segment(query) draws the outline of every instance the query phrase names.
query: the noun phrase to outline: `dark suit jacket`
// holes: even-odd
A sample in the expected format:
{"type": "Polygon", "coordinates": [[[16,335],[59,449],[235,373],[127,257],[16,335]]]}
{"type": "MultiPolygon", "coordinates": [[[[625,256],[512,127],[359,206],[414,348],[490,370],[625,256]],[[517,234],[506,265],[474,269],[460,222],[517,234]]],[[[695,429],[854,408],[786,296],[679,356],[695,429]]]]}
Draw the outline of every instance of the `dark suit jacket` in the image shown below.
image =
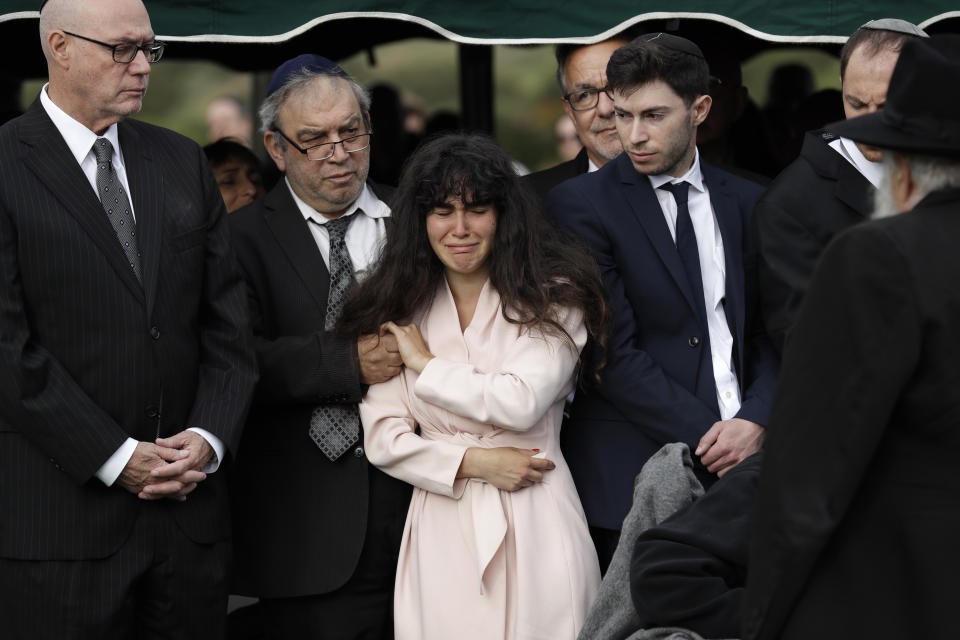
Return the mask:
{"type": "Polygon", "coordinates": [[[532,190],[536,195],[541,205],[545,209],[549,192],[557,185],[567,180],[588,172],[589,162],[586,149],[582,148],[575,158],[550,168],[523,176],[520,181],[532,190]]]}
{"type": "MultiPolygon", "coordinates": [[[[237,592],[267,597],[290,597],[329,592],[342,586],[352,574],[364,545],[368,508],[368,461],[360,445],[332,463],[307,435],[312,412],[319,404],[358,403],[363,395],[355,342],[324,332],[329,273],[306,222],[282,179],[266,197],[230,215],[230,225],[238,258],[246,280],[261,375],[233,478],[237,592]]],[[[389,477],[405,494],[409,500],[410,487],[389,477]]],[[[374,189],[380,199],[388,200],[386,192],[374,189]]]]}
{"type": "Polygon", "coordinates": [[[960,565],[960,476],[957,472],[960,443],[960,260],[955,243],[960,234],[960,188],[931,193],[911,212],[854,227],[834,240],[822,257],[785,350],[782,373],[772,411],[750,553],[743,638],[956,638],[956,583],[960,565]]]}
{"type": "MultiPolygon", "coordinates": [[[[141,288],[95,193],[38,99],[25,114],[0,128],[0,354],[0,555],[11,558],[66,559],[105,557],[121,546],[145,503],[118,486],[107,488],[93,475],[128,437],[147,442],[194,425],[212,432],[234,453],[256,377],[243,288],[230,246],[223,203],[202,152],[196,144],[173,132],[135,121],[119,122],[119,136],[136,218],[144,281],[141,288]]],[[[211,475],[182,503],[165,503],[187,535],[201,543],[222,539],[230,533],[223,472],[211,475]]]]}
{"type": "MultiPolygon", "coordinates": [[[[707,327],[700,324],[680,258],[649,180],[635,171],[627,155],[621,155],[598,171],[566,182],[551,191],[547,210],[557,223],[579,237],[597,258],[604,280],[613,323],[604,354],[593,344],[587,363],[606,362],[598,385],[589,374],[587,388],[578,391],[562,435],[562,444],[591,525],[617,530],[630,507],[633,479],[647,459],[668,442],[683,441],[694,449],[701,436],[720,418],[707,327]]],[[[721,232],[726,259],[726,313],[734,343],[733,357],[741,388],[742,407],[737,416],[765,425],[775,378],[776,362],[756,317],[755,253],[749,232],[751,212],[762,191],[759,186],[700,163],[721,232]]],[[[708,485],[716,478],[699,467],[700,480],[708,485]]]]}
{"type": "Polygon", "coordinates": [[[758,265],[762,309],[765,325],[776,349],[781,353],[785,338],[794,321],[818,259],[829,242],[841,231],[868,218],[873,208],[874,187],[857,169],[827,144],[837,137],[825,130],[806,133],[801,155],[778,176],[758,204],[754,213],[760,259],[758,265]]]}

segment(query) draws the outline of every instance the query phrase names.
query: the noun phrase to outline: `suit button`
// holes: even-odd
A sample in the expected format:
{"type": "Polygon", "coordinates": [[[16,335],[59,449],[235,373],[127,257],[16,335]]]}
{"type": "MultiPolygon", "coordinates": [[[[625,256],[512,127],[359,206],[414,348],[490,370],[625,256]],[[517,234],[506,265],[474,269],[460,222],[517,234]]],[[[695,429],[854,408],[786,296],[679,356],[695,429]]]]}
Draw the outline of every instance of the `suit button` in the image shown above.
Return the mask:
{"type": "Polygon", "coordinates": [[[150,419],[157,419],[160,415],[159,410],[156,406],[151,404],[146,406],[146,416],[150,419]]]}
{"type": "Polygon", "coordinates": [[[700,341],[699,337],[695,336],[693,336],[688,339],[688,344],[691,348],[695,347],[699,345],[700,341]]]}
{"type": "Polygon", "coordinates": [[[160,332],[158,328],[154,326],[150,328],[150,335],[154,340],[158,340],[160,336],[160,332]]]}
{"type": "Polygon", "coordinates": [[[354,451],[354,456],[358,458],[362,458],[364,455],[364,451],[363,447],[356,447],[354,451]]]}

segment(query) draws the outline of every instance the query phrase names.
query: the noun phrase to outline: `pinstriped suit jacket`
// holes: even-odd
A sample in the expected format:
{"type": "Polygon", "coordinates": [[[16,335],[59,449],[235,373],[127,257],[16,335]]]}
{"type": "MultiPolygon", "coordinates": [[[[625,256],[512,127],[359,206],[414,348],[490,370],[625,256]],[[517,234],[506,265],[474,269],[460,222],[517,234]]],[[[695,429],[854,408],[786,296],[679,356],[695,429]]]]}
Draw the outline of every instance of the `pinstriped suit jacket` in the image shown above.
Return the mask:
{"type": "MultiPolygon", "coordinates": [[[[229,243],[223,204],[199,146],[176,133],[135,121],[120,122],[118,131],[135,212],[144,279],[142,288],[130,268],[96,195],[37,99],[25,114],[0,128],[0,548],[0,557],[31,559],[69,559],[103,557],[115,551],[127,537],[140,508],[152,508],[118,486],[106,488],[93,474],[128,436],[143,441],[173,434],[188,426],[203,427],[222,439],[230,452],[236,448],[256,376],[243,288],[229,243]]],[[[229,522],[223,473],[215,473],[202,483],[186,502],[165,504],[188,536],[204,543],[228,536],[229,522]]]]}

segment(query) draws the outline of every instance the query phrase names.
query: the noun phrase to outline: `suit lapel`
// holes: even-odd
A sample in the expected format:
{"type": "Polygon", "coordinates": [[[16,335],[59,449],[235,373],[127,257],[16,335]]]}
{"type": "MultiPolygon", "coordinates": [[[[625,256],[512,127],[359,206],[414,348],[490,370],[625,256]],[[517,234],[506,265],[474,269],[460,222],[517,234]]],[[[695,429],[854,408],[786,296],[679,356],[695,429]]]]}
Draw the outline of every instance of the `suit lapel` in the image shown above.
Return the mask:
{"type": "Polygon", "coordinates": [[[156,168],[148,146],[141,141],[139,133],[122,121],[117,129],[135,215],[138,246],[141,256],[141,263],[143,278],[143,287],[146,294],[148,317],[151,317],[156,295],[159,266],[159,257],[162,238],[164,201],[163,173],[156,168]]]}
{"type": "Polygon", "coordinates": [[[846,160],[838,157],[840,161],[837,173],[837,183],[835,191],[835,196],[865,218],[869,217],[873,209],[873,195],[875,188],[861,173],[846,160]]]}
{"type": "Polygon", "coordinates": [[[615,160],[620,178],[625,190],[625,195],[633,213],[674,281],[686,299],[694,316],[699,318],[694,293],[690,286],[674,241],[671,236],[660,204],[647,177],[637,173],[626,154],[622,154],[615,160]]]}
{"type": "Polygon", "coordinates": [[[329,285],[329,272],[306,221],[299,210],[290,193],[285,180],[281,179],[277,186],[265,197],[266,222],[284,253],[321,310],[326,311],[329,285]]]}
{"type": "Polygon", "coordinates": [[[712,167],[701,162],[701,168],[721,235],[725,259],[725,300],[724,309],[730,331],[734,339],[734,352],[738,361],[738,371],[742,371],[742,348],[744,333],[744,320],[741,311],[745,309],[744,291],[743,238],[743,221],[736,198],[729,190],[725,179],[712,167]]]}
{"type": "Polygon", "coordinates": [[[134,296],[144,301],[143,289],[130,267],[115,231],[108,220],[99,200],[60,134],[37,99],[25,114],[21,125],[21,142],[27,147],[23,159],[24,163],[48,189],[102,252],[109,263],[134,296]]]}

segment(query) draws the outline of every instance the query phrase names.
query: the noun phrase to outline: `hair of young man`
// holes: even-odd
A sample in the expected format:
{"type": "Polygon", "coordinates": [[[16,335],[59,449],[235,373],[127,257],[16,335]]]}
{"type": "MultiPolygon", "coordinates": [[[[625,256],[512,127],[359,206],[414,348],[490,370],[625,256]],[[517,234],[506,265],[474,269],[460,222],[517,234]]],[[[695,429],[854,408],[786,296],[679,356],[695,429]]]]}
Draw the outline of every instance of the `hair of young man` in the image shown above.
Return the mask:
{"type": "MultiPolygon", "coordinates": [[[[352,78],[336,74],[317,73],[305,67],[292,75],[285,83],[266,98],[259,108],[258,113],[261,124],[261,132],[265,133],[278,127],[278,117],[279,111],[287,99],[318,77],[342,78],[347,81],[360,107],[365,127],[369,130],[370,126],[369,114],[371,102],[369,92],[352,78]]],[[[277,140],[280,147],[285,149],[285,140],[278,136],[277,140]]]]}
{"type": "Polygon", "coordinates": [[[385,321],[408,322],[431,302],[444,277],[444,267],[429,243],[425,224],[429,211],[455,197],[470,205],[492,205],[498,218],[490,257],[490,282],[501,297],[503,317],[509,322],[570,338],[556,318],[556,306],[582,310],[589,334],[604,346],[607,317],[602,281],[595,261],[584,249],[561,239],[544,217],[515,172],[508,156],[490,139],[482,135],[447,134],[426,141],[408,160],[391,203],[392,212],[385,245],[375,271],[353,292],[344,307],[337,333],[354,337],[376,332],[385,321]]]}
{"type": "Polygon", "coordinates": [[[255,154],[245,146],[229,138],[223,138],[203,147],[203,150],[211,167],[216,168],[232,160],[238,160],[246,163],[254,167],[259,171],[261,170],[261,163],[255,154]]]}
{"type": "Polygon", "coordinates": [[[698,97],[709,93],[709,69],[705,60],[697,56],[648,42],[627,45],[615,51],[609,60],[606,71],[608,88],[610,92],[628,93],[632,90],[658,80],[664,82],[689,106],[698,97]]]}
{"type": "Polygon", "coordinates": [[[846,69],[853,52],[862,46],[864,55],[869,59],[874,57],[884,51],[899,53],[906,39],[913,36],[903,33],[876,29],[860,28],[851,35],[843,46],[840,56],[840,69],[841,83],[845,75],[846,69]]]}

